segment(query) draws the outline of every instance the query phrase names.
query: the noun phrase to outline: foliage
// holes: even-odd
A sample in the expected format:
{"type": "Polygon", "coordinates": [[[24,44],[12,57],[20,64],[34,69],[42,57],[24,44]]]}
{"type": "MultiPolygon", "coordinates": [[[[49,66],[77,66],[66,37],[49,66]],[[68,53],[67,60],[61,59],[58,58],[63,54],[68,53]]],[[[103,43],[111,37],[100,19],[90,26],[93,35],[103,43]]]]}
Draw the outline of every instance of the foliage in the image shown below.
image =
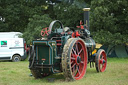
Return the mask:
{"type": "Polygon", "coordinates": [[[91,3],[91,9],[90,24],[91,22],[90,28],[92,32],[93,30],[93,35],[95,39],[98,43],[105,44],[123,44],[128,42],[127,33],[128,35],[128,11],[127,13],[128,9],[128,1],[126,0],[99,0],[97,1],[93,0],[91,3]]]}
{"type": "Polygon", "coordinates": [[[77,25],[79,25],[79,21],[82,20],[83,20],[83,10],[82,10],[85,6],[86,8],[88,4],[86,4],[84,0],[74,0],[74,2],[72,4],[68,3],[65,2],[65,1],[54,6],[55,16],[56,14],[56,19],[61,20],[59,21],[63,21],[62,22],[65,26],[74,27],[76,28],[77,25]]]}
{"type": "Polygon", "coordinates": [[[56,5],[54,9],[56,17],[56,19],[62,21],[62,23],[66,26],[75,27],[77,23],[78,25],[79,21],[80,20],[81,20],[83,16],[78,16],[81,15],[82,15],[82,9],[80,9],[77,7],[75,6],[77,5],[72,5],[66,6],[64,6],[68,4],[61,3],[63,4],[56,5]]]}
{"type": "Polygon", "coordinates": [[[127,39],[128,35],[127,34],[125,35],[121,35],[121,33],[116,33],[112,34],[111,32],[107,31],[105,31],[101,29],[101,30],[96,32],[92,32],[92,35],[95,35],[93,37],[96,41],[97,42],[103,44],[109,45],[110,44],[115,44],[113,45],[120,44],[125,44],[127,41],[128,43],[127,39]]]}
{"type": "MultiPolygon", "coordinates": [[[[66,26],[72,27],[76,28],[77,25],[79,25],[79,21],[82,20],[83,20],[83,13],[82,9],[86,7],[90,7],[91,8],[90,15],[90,27],[91,33],[94,37],[95,41],[102,44],[123,44],[128,42],[127,34],[128,34],[128,11],[128,1],[126,0],[47,0],[47,3],[46,0],[0,0],[0,17],[1,15],[4,19],[5,17],[5,22],[1,22],[0,20],[0,31],[3,32],[17,31],[24,32],[24,34],[29,33],[31,29],[30,24],[30,20],[33,19],[33,16],[42,16],[46,14],[50,15],[45,17],[50,18],[53,20],[57,19],[58,20],[62,21],[65,27],[66,26]],[[27,31],[26,29],[27,27],[27,31]]],[[[30,36],[33,36],[32,40],[33,39],[36,37],[39,37],[40,32],[39,31],[35,33],[32,32],[30,36]]],[[[29,39],[27,38],[25,37],[25,39],[29,39]]],[[[49,26],[48,24],[46,27],[49,26]]]]}
{"type": "Polygon", "coordinates": [[[0,23],[0,29],[1,27],[0,31],[7,31],[5,32],[10,31],[8,32],[13,31],[17,31],[24,32],[24,29],[27,25],[29,21],[27,20],[35,14],[40,14],[41,12],[41,7],[34,5],[35,4],[33,0],[33,3],[32,1],[20,0],[0,0],[0,9],[3,9],[1,10],[0,11],[0,16],[4,17],[5,18],[5,22],[4,23],[0,23]]]}
{"type": "MultiPolygon", "coordinates": [[[[41,7],[45,7],[47,8],[43,10],[47,16],[43,14],[40,16],[43,16],[39,18],[40,15],[37,14],[36,17],[34,14],[34,20],[33,18],[31,19],[30,17],[29,22],[23,36],[27,41],[28,45],[33,39],[35,39],[42,37],[40,36],[40,32],[42,28],[41,26],[43,25],[44,27],[48,27],[50,22],[53,20],[60,20],[65,26],[76,27],[77,24],[79,24],[79,20],[83,19],[83,16],[80,15],[83,15],[83,11],[82,10],[83,6],[78,6],[79,3],[75,4],[76,3],[70,4],[65,3],[67,2],[63,2],[61,3],[57,3],[56,5],[46,4],[48,5],[44,5],[41,7]],[[68,18],[70,17],[71,19],[68,18]]],[[[78,2],[78,0],[75,0],[75,2],[78,2]]]]}
{"type": "Polygon", "coordinates": [[[33,41],[32,40],[36,39],[41,38],[41,33],[40,33],[42,29],[43,28],[48,27],[50,23],[52,20],[49,16],[50,15],[45,15],[47,14],[43,15],[33,15],[33,17],[29,19],[29,22],[26,28],[25,27],[25,32],[23,33],[23,37],[24,37],[26,41],[27,39],[27,44],[29,44],[33,41]]]}

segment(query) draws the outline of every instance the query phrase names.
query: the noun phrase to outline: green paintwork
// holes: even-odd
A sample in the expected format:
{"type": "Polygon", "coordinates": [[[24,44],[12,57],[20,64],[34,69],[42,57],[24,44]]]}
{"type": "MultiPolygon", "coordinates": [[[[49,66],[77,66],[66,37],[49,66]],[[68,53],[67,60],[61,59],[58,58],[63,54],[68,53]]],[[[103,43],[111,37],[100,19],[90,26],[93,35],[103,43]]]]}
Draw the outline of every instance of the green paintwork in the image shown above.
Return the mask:
{"type": "Polygon", "coordinates": [[[57,53],[57,49],[56,51],[57,45],[56,47],[56,42],[49,42],[51,41],[48,42],[52,49],[51,52],[51,57],[52,55],[51,61],[53,65],[54,65],[52,69],[53,73],[55,73],[59,71],[60,69],[60,59],[56,59],[58,58],[57,53]]]}
{"type": "Polygon", "coordinates": [[[50,55],[49,53],[50,49],[51,48],[45,45],[38,45],[36,48],[37,53],[36,54],[38,61],[39,59],[39,64],[46,64],[50,65],[50,63],[51,63],[49,59],[50,55]],[[41,60],[44,59],[46,60],[41,60]],[[43,49],[42,50],[42,48],[43,48],[43,49]]]}
{"type": "Polygon", "coordinates": [[[43,73],[55,73],[60,71],[60,63],[60,59],[56,58],[58,57],[56,53],[57,53],[56,47],[57,49],[56,45],[56,41],[52,40],[51,42],[51,40],[49,41],[45,40],[47,41],[43,40],[36,40],[38,41],[33,41],[34,46],[36,50],[36,60],[39,62],[36,64],[44,66],[42,65],[51,65],[54,67],[50,68],[42,68],[43,73]],[[57,64],[58,62],[59,64],[57,64]]]}
{"type": "MultiPolygon", "coordinates": [[[[51,57],[49,53],[50,53],[49,50],[50,52],[50,47],[48,45],[48,41],[44,41],[38,40],[37,41],[33,41],[34,47],[35,47],[36,55],[36,60],[38,61],[37,64],[40,65],[50,65],[51,63],[50,58],[51,60],[51,57]],[[43,60],[42,61],[42,59],[43,59],[43,60]]],[[[51,69],[47,68],[43,69],[45,68],[42,68],[43,73],[51,73],[51,69]]]]}
{"type": "Polygon", "coordinates": [[[7,41],[1,41],[1,45],[7,45],[7,41]]]}

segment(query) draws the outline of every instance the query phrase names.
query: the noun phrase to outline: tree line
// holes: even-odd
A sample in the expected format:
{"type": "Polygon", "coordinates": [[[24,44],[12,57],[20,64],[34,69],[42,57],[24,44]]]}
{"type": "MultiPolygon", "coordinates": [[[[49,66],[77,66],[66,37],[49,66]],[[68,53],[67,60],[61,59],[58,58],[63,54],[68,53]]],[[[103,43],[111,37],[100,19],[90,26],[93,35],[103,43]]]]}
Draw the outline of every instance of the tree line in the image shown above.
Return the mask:
{"type": "Polygon", "coordinates": [[[0,24],[0,32],[5,32],[18,31],[23,33],[23,36],[26,40],[28,44],[30,44],[32,40],[41,37],[40,34],[41,29],[45,27],[48,27],[51,21],[56,20],[60,20],[64,25],[65,26],[77,28],[75,27],[79,25],[79,21],[84,19],[83,18],[83,11],[82,9],[86,7],[90,7],[91,8],[90,13],[90,28],[91,34],[95,40],[97,42],[103,44],[124,44],[128,42],[128,1],[126,0],[0,0],[0,15],[1,19],[0,24]],[[2,18],[6,20],[2,21],[2,18]]]}

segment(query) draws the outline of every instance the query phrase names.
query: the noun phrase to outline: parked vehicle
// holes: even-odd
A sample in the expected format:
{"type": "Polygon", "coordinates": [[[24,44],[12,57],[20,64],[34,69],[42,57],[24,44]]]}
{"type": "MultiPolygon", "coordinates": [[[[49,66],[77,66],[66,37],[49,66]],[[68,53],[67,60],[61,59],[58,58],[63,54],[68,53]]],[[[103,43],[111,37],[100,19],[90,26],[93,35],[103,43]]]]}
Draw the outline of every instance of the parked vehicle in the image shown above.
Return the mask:
{"type": "Polygon", "coordinates": [[[26,46],[25,40],[22,38],[19,37],[23,34],[19,32],[0,32],[0,60],[12,60],[13,62],[22,61],[20,60],[25,60],[26,58],[27,57],[25,47],[26,49],[25,45],[26,46]]]}

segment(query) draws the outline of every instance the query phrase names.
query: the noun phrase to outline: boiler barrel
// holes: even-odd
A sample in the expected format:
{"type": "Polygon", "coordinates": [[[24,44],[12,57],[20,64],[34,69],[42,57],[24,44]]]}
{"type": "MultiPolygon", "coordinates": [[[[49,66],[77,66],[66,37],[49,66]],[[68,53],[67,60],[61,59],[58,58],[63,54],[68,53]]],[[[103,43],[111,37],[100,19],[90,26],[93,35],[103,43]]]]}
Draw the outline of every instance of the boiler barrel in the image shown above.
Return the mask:
{"type": "Polygon", "coordinates": [[[96,45],[94,40],[90,37],[85,39],[85,44],[87,48],[91,48],[92,51],[95,49],[96,45]]]}

